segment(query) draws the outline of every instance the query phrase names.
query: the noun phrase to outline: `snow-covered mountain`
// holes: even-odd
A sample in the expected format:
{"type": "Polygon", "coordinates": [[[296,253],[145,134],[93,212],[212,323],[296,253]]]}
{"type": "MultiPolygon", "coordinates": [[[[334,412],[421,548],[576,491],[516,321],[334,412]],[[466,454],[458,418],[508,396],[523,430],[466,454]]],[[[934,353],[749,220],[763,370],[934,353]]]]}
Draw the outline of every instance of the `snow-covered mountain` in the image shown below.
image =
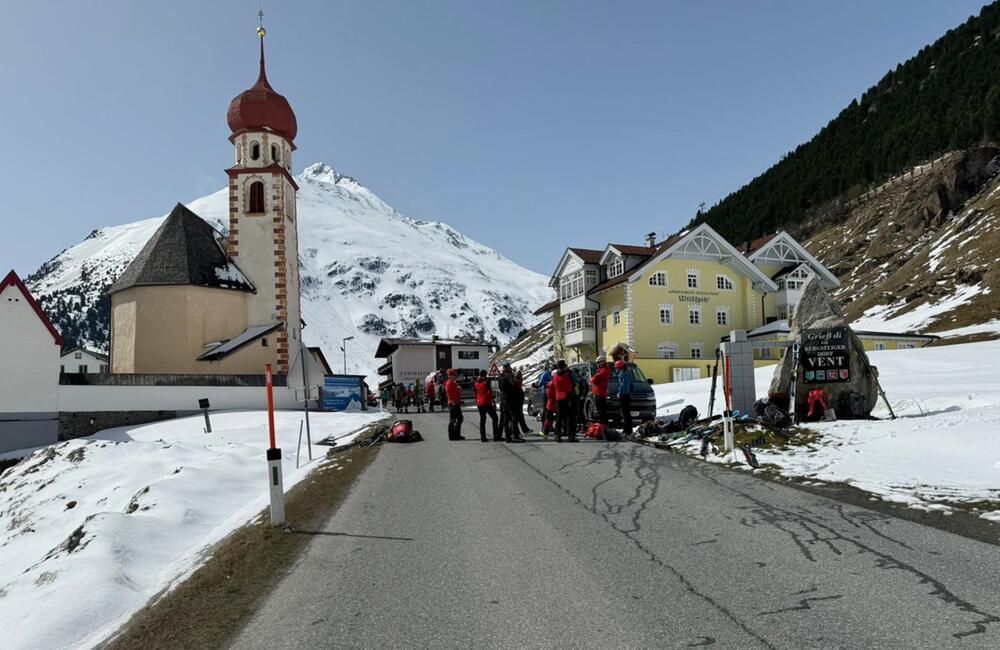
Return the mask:
{"type": "MultiPolygon", "coordinates": [[[[322,347],[332,365],[342,368],[341,339],[354,336],[347,346],[347,371],[372,377],[378,364],[372,356],[380,336],[480,335],[504,344],[535,323],[532,311],[553,297],[545,277],[522,267],[488,247],[470,239],[445,224],[406,218],[354,179],[317,162],[297,176],[302,305],[305,342],[322,347]]],[[[160,217],[95,230],[83,241],[52,258],[27,279],[28,286],[67,339],[102,350],[107,349],[109,309],[106,291],[164,220],[160,217]]],[[[227,229],[228,200],[226,188],[187,204],[188,208],[223,232],[227,229]]]]}

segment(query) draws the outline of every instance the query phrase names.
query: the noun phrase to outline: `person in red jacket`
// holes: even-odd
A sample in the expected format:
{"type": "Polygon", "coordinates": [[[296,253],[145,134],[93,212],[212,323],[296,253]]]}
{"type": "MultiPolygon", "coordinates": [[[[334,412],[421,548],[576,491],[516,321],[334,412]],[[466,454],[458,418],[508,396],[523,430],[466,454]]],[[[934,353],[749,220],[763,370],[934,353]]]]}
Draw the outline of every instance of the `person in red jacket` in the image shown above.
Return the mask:
{"type": "Polygon", "coordinates": [[[463,440],[466,438],[461,435],[461,429],[464,419],[461,407],[461,390],[455,379],[457,373],[455,369],[449,369],[447,372],[447,379],[444,386],[450,416],[448,428],[449,440],[463,440]]]}
{"type": "Polygon", "coordinates": [[[429,378],[425,384],[425,395],[426,393],[429,408],[429,412],[433,413],[434,411],[436,391],[435,383],[433,378],[429,378]]]}
{"type": "Polygon", "coordinates": [[[570,399],[574,386],[569,370],[564,360],[560,360],[557,365],[557,370],[551,382],[554,386],[556,401],[557,418],[556,441],[561,442],[565,434],[570,442],[577,442],[576,433],[571,424],[572,419],[570,399]]]}
{"type": "Polygon", "coordinates": [[[546,403],[545,406],[545,411],[543,415],[543,428],[545,434],[551,433],[554,429],[552,420],[556,417],[557,409],[557,404],[555,386],[550,380],[546,385],[545,392],[546,403]]]}
{"type": "Polygon", "coordinates": [[[480,418],[479,423],[481,442],[488,442],[486,435],[486,421],[487,415],[492,419],[492,428],[493,440],[499,442],[501,439],[498,429],[498,418],[494,403],[494,396],[486,370],[481,370],[479,376],[474,385],[474,390],[476,403],[480,418]]]}
{"type": "Polygon", "coordinates": [[[611,369],[607,362],[605,357],[601,356],[597,360],[598,369],[592,377],[591,380],[592,391],[597,412],[597,421],[603,424],[607,424],[607,408],[608,386],[611,373],[611,369]]]}

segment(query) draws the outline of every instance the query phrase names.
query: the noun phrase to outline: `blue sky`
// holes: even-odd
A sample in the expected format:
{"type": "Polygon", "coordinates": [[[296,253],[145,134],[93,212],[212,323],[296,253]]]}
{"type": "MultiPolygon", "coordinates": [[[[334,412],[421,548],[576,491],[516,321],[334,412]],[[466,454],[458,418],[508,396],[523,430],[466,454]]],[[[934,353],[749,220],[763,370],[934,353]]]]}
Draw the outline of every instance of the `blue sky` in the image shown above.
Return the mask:
{"type": "MultiPolygon", "coordinates": [[[[291,101],[299,122],[296,171],[317,160],[353,176],[409,217],[444,221],[529,268],[548,274],[566,245],[601,247],[609,241],[640,243],[645,232],[669,233],[686,224],[702,201],[710,205],[761,172],[815,132],[895,65],[978,11],[982,2],[958,0],[721,1],[587,2],[582,0],[279,2],[264,3],[270,82],[291,101]]],[[[24,275],[95,228],[166,214],[177,200],[188,201],[221,188],[232,157],[225,117],[229,101],[256,79],[256,1],[72,2],[2,0],[5,37],[0,42],[0,123],[5,127],[0,169],[5,199],[0,264],[24,275]]]]}

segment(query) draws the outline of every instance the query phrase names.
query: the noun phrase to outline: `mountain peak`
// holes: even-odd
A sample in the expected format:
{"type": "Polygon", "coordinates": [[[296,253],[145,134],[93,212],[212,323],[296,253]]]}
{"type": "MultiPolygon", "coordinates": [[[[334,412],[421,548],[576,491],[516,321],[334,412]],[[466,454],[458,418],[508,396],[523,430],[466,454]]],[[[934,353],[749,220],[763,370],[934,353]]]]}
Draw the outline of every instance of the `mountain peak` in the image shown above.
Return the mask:
{"type": "Polygon", "coordinates": [[[300,177],[307,180],[332,184],[341,184],[344,180],[355,186],[361,187],[357,180],[347,175],[338,172],[324,162],[316,162],[306,167],[301,174],[300,177]]]}

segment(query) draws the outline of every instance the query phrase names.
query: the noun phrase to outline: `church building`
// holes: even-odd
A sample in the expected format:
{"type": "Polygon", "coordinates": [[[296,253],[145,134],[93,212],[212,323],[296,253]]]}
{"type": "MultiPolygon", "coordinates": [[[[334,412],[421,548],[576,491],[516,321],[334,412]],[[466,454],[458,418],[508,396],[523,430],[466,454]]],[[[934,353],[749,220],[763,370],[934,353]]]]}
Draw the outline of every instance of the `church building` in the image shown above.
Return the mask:
{"type": "Polygon", "coordinates": [[[259,75],[255,84],[232,100],[227,115],[235,163],[228,169],[229,229],[225,236],[179,203],[111,288],[111,369],[112,373],[190,374],[262,374],[266,363],[272,364],[275,374],[285,374],[301,348],[301,329],[296,198],[298,188],[290,171],[298,122],[288,101],[271,87],[265,74],[264,27],[260,27],[259,75]]]}

